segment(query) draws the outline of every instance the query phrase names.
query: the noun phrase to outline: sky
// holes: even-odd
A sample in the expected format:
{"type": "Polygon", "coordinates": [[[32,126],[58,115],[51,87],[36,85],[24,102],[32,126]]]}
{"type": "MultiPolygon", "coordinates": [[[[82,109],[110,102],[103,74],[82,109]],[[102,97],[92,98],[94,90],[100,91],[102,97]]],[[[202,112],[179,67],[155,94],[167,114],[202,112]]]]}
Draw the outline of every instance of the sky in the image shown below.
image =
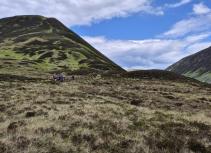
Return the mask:
{"type": "Polygon", "coordinates": [[[54,17],[61,21],[69,28],[77,33],[88,42],[105,55],[121,66],[126,69],[164,69],[181,59],[187,56],[195,53],[210,46],[211,46],[211,0],[127,0],[29,0],[0,0],[0,18],[18,15],[42,15],[48,17],[54,17]]]}

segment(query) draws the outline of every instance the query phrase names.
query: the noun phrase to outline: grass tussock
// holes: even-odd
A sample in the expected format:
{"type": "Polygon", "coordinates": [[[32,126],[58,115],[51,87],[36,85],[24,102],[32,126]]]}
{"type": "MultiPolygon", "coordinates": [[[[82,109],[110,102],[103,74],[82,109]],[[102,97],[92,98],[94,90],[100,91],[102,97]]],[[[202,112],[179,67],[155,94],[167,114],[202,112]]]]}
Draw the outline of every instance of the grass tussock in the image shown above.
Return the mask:
{"type": "Polygon", "coordinates": [[[30,80],[32,79],[10,81],[0,80],[0,153],[35,153],[39,152],[48,153],[70,153],[74,152],[79,153],[145,153],[184,153],[188,152],[203,153],[211,153],[211,117],[210,113],[211,103],[211,89],[199,85],[175,81],[138,79],[126,78],[105,78],[75,77],[77,79],[59,84],[55,84],[47,80],[30,80]]]}

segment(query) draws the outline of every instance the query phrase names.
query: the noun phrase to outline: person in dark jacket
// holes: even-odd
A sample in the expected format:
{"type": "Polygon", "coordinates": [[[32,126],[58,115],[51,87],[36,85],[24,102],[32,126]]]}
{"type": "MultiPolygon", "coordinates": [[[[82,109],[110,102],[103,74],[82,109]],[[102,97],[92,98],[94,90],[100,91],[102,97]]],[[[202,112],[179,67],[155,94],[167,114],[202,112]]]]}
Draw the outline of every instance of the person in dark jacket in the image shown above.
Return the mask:
{"type": "Polygon", "coordinates": [[[58,77],[58,81],[64,82],[65,80],[65,78],[63,74],[59,74],[58,77]]]}
{"type": "Polygon", "coordinates": [[[63,74],[54,74],[53,76],[53,80],[56,81],[64,82],[65,80],[65,78],[63,74]]]}

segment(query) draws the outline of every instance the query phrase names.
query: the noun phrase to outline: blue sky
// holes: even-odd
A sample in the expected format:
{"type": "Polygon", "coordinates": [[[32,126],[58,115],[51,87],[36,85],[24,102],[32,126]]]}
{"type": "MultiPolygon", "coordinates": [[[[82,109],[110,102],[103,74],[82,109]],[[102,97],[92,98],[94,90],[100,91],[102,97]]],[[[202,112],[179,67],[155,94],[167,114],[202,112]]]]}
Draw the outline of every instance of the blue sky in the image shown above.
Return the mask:
{"type": "MultiPolygon", "coordinates": [[[[194,53],[211,45],[211,36],[209,32],[211,32],[211,28],[210,26],[206,29],[198,32],[192,31],[186,34],[176,37],[169,36],[169,38],[161,35],[170,30],[175,24],[181,21],[187,21],[193,18],[198,18],[200,15],[203,20],[203,16],[211,12],[207,10],[211,7],[211,2],[208,0],[201,0],[189,1],[179,6],[171,7],[169,6],[181,2],[174,0],[168,1],[168,4],[163,0],[158,1],[153,1],[152,5],[155,7],[164,7],[162,10],[164,14],[159,15],[144,13],[139,12],[123,18],[114,18],[93,23],[90,25],[78,25],[70,27],[79,34],[83,36],[90,42],[98,49],[104,51],[104,53],[126,69],[164,69],[173,63],[184,57],[194,53]],[[113,55],[109,49],[112,49],[112,47],[109,48],[106,44],[99,44],[94,41],[98,40],[93,40],[89,37],[93,37],[101,39],[105,39],[103,43],[107,43],[111,45],[116,41],[124,41],[121,43],[127,45],[129,41],[142,41],[150,39],[152,44],[154,44],[153,40],[159,39],[163,43],[167,43],[164,41],[175,41],[175,44],[172,42],[172,44],[163,48],[163,53],[153,53],[156,49],[152,50],[146,48],[141,45],[140,49],[137,52],[138,47],[133,49],[137,51],[134,51],[129,49],[125,54],[124,50],[122,56],[121,50],[119,55],[113,55]],[[198,41],[179,45],[177,41],[182,41],[188,37],[200,37],[201,35],[205,35],[204,38],[197,40],[198,41]],[[170,50],[172,46],[172,48],[176,47],[176,53],[174,53],[168,57],[158,58],[157,57],[164,54],[171,54],[171,51],[166,51],[166,49],[170,50]],[[143,52],[147,52],[151,51],[152,53],[151,55],[147,53],[141,53],[143,52]],[[193,9],[198,7],[199,11],[193,9]],[[200,6],[201,6],[202,12],[200,12],[200,6]],[[202,10],[205,9],[205,12],[202,10]]],[[[197,26],[196,28],[203,28],[203,23],[201,26],[197,26]]],[[[207,22],[207,24],[211,24],[211,23],[207,22]]]]}
{"type": "Polygon", "coordinates": [[[71,29],[77,33],[90,43],[97,49],[120,65],[126,69],[164,69],[175,62],[184,57],[194,53],[200,50],[211,46],[211,0],[124,0],[55,0],[32,0],[28,1],[22,0],[0,0],[0,18],[18,15],[42,15],[48,17],[54,17],[58,19],[71,29]]]}
{"type": "MultiPolygon", "coordinates": [[[[124,18],[114,18],[109,20],[105,20],[88,25],[75,26],[71,27],[71,28],[79,34],[82,35],[97,36],[101,35],[105,36],[109,39],[121,39],[125,40],[130,39],[148,39],[156,36],[168,30],[175,23],[180,20],[184,19],[184,18],[189,16],[192,11],[192,5],[195,3],[191,2],[188,4],[180,7],[169,9],[165,8],[165,14],[163,15],[158,15],[142,13],[136,13],[124,18]]],[[[161,6],[165,5],[164,1],[161,3],[162,0],[159,0],[159,3],[155,1],[153,4],[156,6],[161,6]]],[[[175,3],[175,0],[171,0],[172,3],[175,3]]]]}

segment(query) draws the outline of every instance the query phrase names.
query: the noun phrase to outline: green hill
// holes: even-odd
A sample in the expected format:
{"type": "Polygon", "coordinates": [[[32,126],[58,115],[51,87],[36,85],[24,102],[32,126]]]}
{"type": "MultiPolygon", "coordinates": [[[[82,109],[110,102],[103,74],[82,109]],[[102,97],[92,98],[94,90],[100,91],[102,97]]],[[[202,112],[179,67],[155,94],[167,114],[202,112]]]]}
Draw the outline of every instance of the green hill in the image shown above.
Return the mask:
{"type": "Polygon", "coordinates": [[[211,83],[211,47],[208,48],[203,50],[197,53],[182,59],[183,60],[181,60],[167,68],[168,71],[176,72],[176,73],[184,75],[188,77],[194,78],[200,81],[204,82],[211,83]]]}
{"type": "Polygon", "coordinates": [[[85,69],[92,70],[105,71],[109,70],[116,71],[123,71],[123,69],[118,66],[90,45],[80,37],[72,31],[66,27],[60,22],[54,18],[47,18],[40,16],[17,16],[13,17],[0,19],[0,71],[7,73],[14,73],[14,70],[17,73],[41,72],[62,71],[69,71],[85,69]]]}

